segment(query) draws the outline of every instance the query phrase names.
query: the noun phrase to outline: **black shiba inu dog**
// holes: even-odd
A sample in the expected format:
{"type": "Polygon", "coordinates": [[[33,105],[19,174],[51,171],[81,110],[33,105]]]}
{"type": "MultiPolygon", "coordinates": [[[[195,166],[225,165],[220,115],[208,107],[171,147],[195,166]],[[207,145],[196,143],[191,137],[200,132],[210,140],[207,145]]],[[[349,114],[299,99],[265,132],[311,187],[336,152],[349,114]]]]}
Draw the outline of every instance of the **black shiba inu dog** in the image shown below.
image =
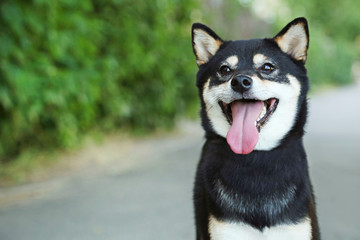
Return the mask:
{"type": "Polygon", "coordinates": [[[197,240],[256,240],[260,239],[273,240],[316,240],[320,239],[312,187],[309,176],[306,156],[302,140],[307,113],[307,93],[310,86],[305,65],[309,40],[308,24],[305,18],[297,18],[291,22],[273,38],[232,41],[224,41],[216,33],[206,26],[198,23],[192,25],[192,41],[198,67],[197,80],[201,102],[202,125],[206,133],[206,140],[198,167],[195,181],[194,198],[197,240]]]}

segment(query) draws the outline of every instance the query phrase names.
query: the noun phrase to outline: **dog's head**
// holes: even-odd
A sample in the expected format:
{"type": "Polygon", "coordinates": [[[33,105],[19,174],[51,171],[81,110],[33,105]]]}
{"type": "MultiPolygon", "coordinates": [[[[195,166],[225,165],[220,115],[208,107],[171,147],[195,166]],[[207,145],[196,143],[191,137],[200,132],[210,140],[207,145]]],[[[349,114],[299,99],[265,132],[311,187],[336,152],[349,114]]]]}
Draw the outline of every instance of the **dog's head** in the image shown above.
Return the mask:
{"type": "Polygon", "coordinates": [[[307,22],[305,18],[299,18],[292,21],[273,38],[233,41],[224,41],[216,33],[206,26],[198,23],[193,24],[192,31],[193,48],[199,68],[197,80],[202,106],[201,115],[205,131],[224,137],[234,152],[240,154],[247,154],[254,150],[270,150],[280,145],[283,139],[292,134],[302,136],[306,115],[306,96],[308,89],[308,80],[304,66],[307,56],[309,37],[307,22]]]}

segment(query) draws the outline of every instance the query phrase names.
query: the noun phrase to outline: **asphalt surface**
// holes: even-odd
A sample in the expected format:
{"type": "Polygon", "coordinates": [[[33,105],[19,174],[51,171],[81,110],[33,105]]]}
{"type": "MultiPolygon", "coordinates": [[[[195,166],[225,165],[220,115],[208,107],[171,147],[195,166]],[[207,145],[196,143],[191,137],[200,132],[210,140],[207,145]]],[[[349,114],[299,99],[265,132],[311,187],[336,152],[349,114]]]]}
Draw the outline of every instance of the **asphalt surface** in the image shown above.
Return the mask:
{"type": "MultiPolygon", "coordinates": [[[[195,170],[203,140],[202,131],[198,125],[192,123],[187,125],[181,134],[149,141],[143,154],[144,145],[137,150],[135,142],[136,154],[120,154],[114,157],[123,162],[129,159],[135,163],[124,170],[113,162],[107,166],[107,170],[89,174],[77,174],[53,179],[43,182],[4,189],[0,189],[0,240],[90,240],[94,239],[111,240],[165,240],[195,239],[191,194],[195,170]]],[[[360,240],[360,113],[359,109],[360,97],[360,86],[352,86],[316,95],[310,99],[310,117],[305,140],[310,166],[310,172],[316,195],[322,239],[331,240],[360,240]]]]}

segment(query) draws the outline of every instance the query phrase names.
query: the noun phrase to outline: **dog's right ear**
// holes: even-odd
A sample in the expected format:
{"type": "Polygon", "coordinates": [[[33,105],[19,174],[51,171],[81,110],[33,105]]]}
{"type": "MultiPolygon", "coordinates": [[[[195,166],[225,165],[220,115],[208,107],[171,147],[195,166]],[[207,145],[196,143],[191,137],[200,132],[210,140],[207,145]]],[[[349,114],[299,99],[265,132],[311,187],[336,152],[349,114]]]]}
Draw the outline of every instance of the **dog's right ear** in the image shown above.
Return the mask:
{"type": "Polygon", "coordinates": [[[309,44],[309,35],[308,24],[306,19],[301,17],[295,19],[283,28],[274,38],[275,42],[277,43],[281,50],[289,55],[294,59],[301,62],[305,63],[307,58],[307,52],[309,44]]]}
{"type": "Polygon", "coordinates": [[[218,38],[217,34],[208,27],[202,24],[198,23],[194,23],[192,27],[192,40],[193,50],[195,54],[196,58],[197,65],[200,66],[208,62],[212,56],[216,55],[215,54],[223,43],[223,41],[219,36],[218,38]]]}

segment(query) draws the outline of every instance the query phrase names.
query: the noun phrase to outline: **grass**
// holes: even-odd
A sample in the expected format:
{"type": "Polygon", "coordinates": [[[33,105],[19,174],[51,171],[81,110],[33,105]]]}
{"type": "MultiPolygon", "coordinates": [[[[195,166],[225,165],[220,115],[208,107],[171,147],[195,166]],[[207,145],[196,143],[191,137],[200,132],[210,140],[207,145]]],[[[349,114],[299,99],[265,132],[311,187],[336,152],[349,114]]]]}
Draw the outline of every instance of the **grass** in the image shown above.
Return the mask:
{"type": "Polygon", "coordinates": [[[0,163],[0,187],[5,187],[43,180],[51,175],[50,171],[56,167],[63,158],[68,155],[73,155],[83,147],[90,141],[98,144],[104,141],[106,134],[98,131],[94,131],[81,138],[78,144],[66,149],[59,149],[53,148],[44,150],[44,149],[33,148],[25,150],[17,157],[5,163],[0,163]]]}

